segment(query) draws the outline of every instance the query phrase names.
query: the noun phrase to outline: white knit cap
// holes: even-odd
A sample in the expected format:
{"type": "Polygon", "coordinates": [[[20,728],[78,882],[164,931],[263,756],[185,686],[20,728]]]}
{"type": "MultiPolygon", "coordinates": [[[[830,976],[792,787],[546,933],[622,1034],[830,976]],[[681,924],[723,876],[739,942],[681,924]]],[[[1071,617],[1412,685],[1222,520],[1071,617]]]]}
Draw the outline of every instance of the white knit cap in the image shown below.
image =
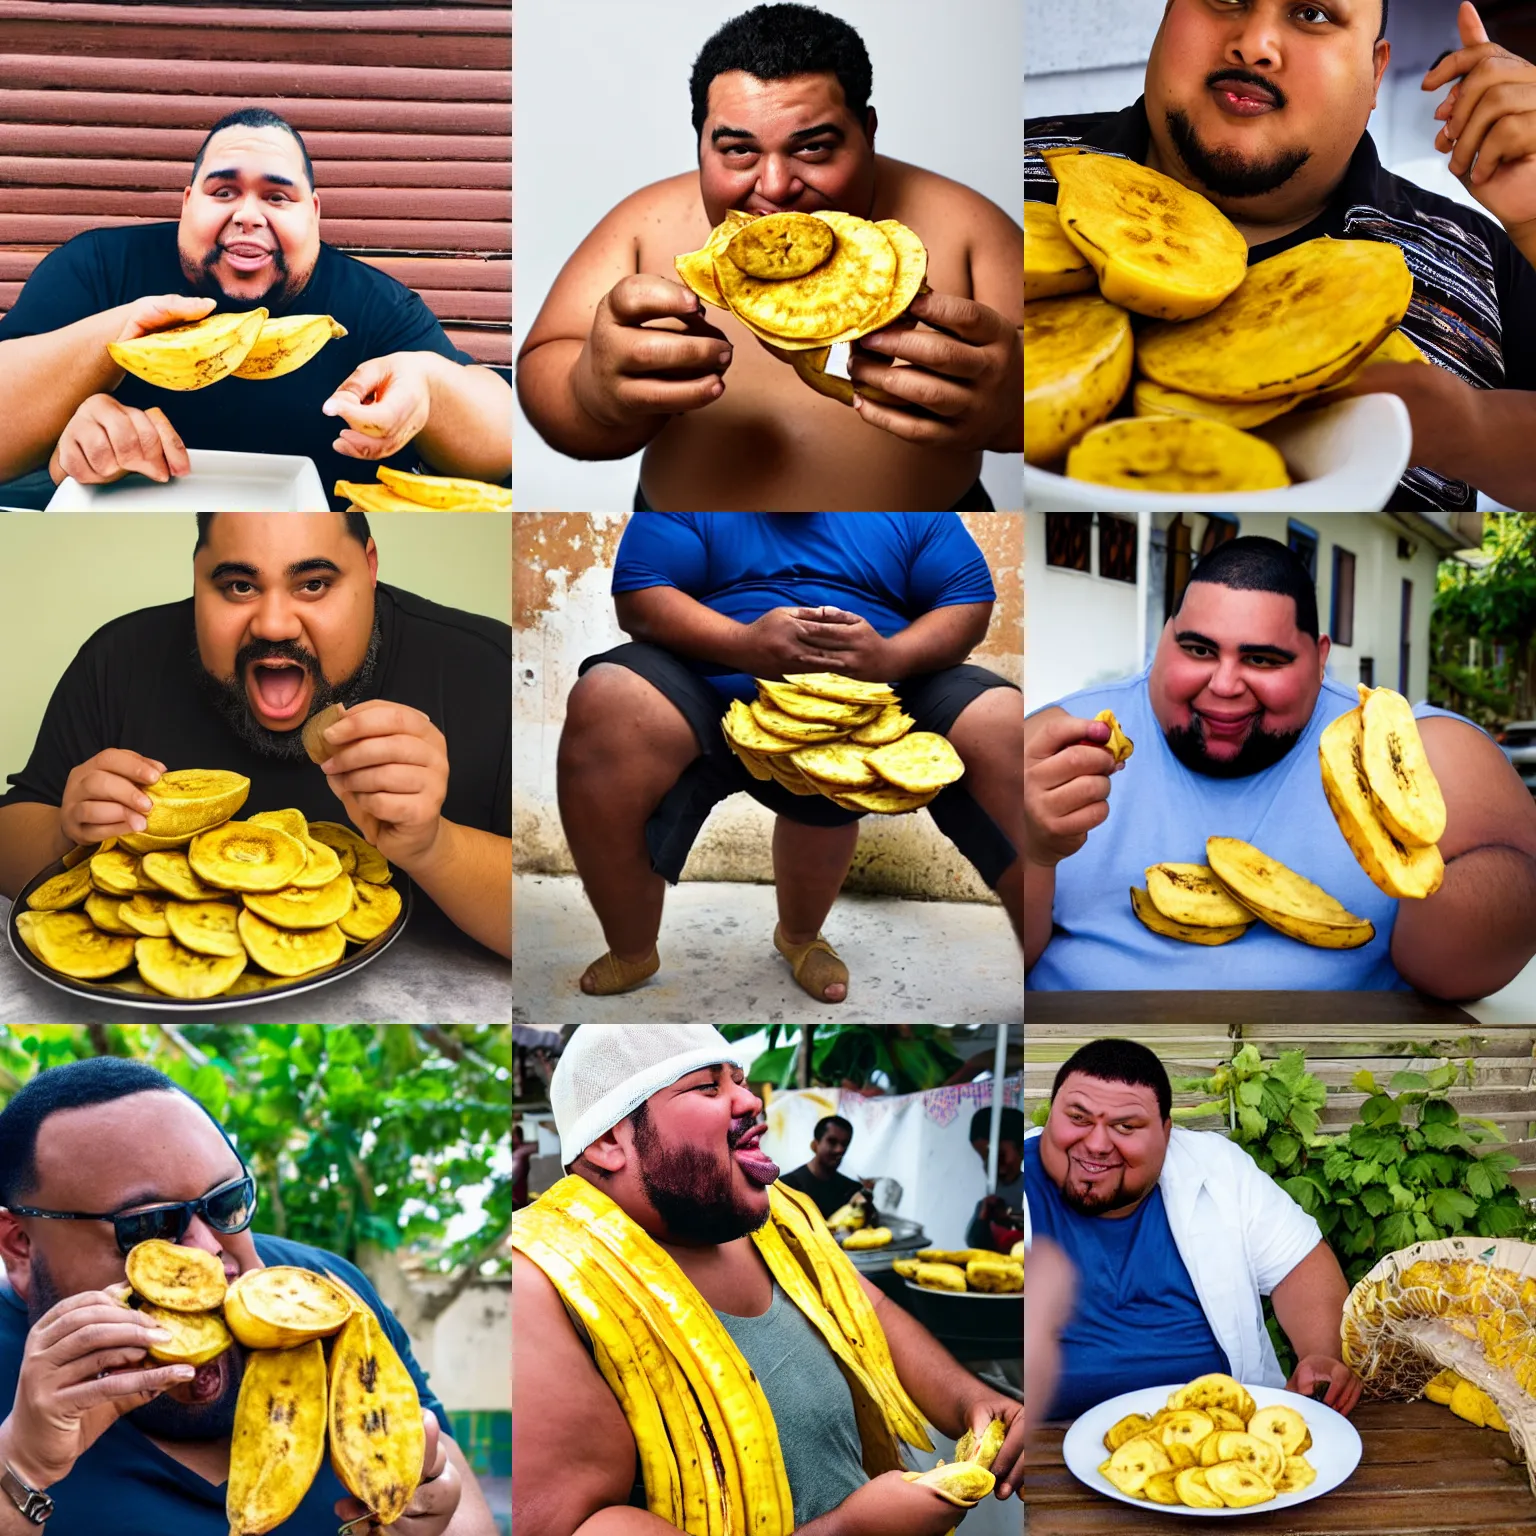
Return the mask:
{"type": "Polygon", "coordinates": [[[550,1101],[560,1139],[561,1167],[569,1167],[587,1147],[625,1118],[652,1095],[701,1068],[730,1063],[747,1070],[752,1059],[710,1025],[605,1025],[585,1024],[575,1030],[560,1057],[550,1083],[550,1101]]]}

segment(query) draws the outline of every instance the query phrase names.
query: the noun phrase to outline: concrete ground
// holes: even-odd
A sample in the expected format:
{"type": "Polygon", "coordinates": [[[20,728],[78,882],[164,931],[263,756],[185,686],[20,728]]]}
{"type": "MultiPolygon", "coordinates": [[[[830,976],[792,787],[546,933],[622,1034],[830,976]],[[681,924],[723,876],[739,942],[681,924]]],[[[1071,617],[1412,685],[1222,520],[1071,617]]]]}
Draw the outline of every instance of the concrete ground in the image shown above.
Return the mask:
{"type": "Polygon", "coordinates": [[[772,943],[777,911],[772,886],[734,882],[685,881],[668,891],[659,947],[662,969],[635,991],[612,998],[588,997],[577,989],[579,975],[606,950],[600,928],[576,877],[514,876],[513,1022],[540,1027],[582,1022],[831,1023],[1014,1023],[1022,1020],[1023,957],[1005,913],[997,906],[954,902],[927,902],[844,894],[835,905],[823,931],[850,969],[849,995],[842,1004],[819,1004],[800,989],[772,943]]]}

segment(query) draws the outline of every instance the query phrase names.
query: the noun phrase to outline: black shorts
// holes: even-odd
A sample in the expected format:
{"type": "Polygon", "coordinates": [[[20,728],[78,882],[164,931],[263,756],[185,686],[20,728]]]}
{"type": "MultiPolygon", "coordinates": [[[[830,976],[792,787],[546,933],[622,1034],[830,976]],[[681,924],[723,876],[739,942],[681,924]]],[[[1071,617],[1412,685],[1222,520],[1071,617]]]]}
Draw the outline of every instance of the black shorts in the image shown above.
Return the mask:
{"type": "MultiPolygon", "coordinates": [[[[976,481],[949,510],[958,511],[994,511],[995,507],[979,476],[976,481]]],[[[632,509],[637,512],[653,511],[646,499],[638,479],[632,509]]]]}
{"type": "MultiPolygon", "coordinates": [[[[692,729],[702,754],[687,767],[647,821],[646,836],[653,870],[676,885],[692,846],[715,805],[735,792],[746,792],[776,814],[810,826],[845,826],[867,813],[844,810],[825,797],[796,796],[776,781],[756,781],[727,745],[720,724],[729,704],[704,677],[671,651],[645,642],[629,642],[582,661],[579,673],[603,662],[626,667],[646,680],[680,710],[692,729]]],[[[962,781],[945,787],[926,807],[938,826],[993,889],[1017,856],[1012,843],[982,807],[969,794],[962,781]]],[[[914,719],[914,729],[946,734],[967,704],[990,688],[1015,686],[986,668],[965,664],[896,682],[903,711],[914,719]]]]}

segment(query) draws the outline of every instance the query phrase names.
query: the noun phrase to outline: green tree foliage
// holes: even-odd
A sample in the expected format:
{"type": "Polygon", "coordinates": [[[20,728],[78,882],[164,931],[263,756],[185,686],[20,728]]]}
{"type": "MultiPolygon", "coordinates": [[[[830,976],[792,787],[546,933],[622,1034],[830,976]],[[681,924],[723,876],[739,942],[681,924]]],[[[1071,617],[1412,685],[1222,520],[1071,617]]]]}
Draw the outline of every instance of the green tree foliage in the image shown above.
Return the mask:
{"type": "MultiPolygon", "coordinates": [[[[887,1028],[856,1025],[816,1025],[811,1050],[811,1084],[837,1087],[847,1080],[863,1086],[877,1070],[889,1079],[892,1093],[900,1095],[926,1091],[944,1083],[963,1064],[946,1043],[943,1027],[920,1025],[887,1028]]],[[[752,1082],[768,1081],[781,1090],[796,1087],[800,1026],[772,1025],[768,1027],[769,1048],[758,1055],[751,1069],[752,1082]]],[[[759,1033],[761,1025],[723,1026],[721,1033],[730,1041],[759,1033]]]]}
{"type": "Polygon", "coordinates": [[[141,1059],[163,1071],[204,1105],[230,1134],[260,1183],[257,1230],[323,1247],[351,1260],[362,1246],[417,1249],[429,1271],[461,1277],[508,1272],[505,1239],[510,1229],[510,1031],[489,1026],[186,1025],[182,1026],[19,1026],[0,1033],[0,1101],[7,1101],[37,1070],[101,1053],[141,1059]],[[485,1186],[481,1220],[475,1231],[447,1242],[447,1228],[466,1186],[485,1186]]]}
{"type": "Polygon", "coordinates": [[[1454,560],[1440,563],[1437,595],[1431,619],[1432,682],[1436,685],[1436,702],[1450,701],[1455,707],[1469,709],[1485,723],[1510,718],[1530,696],[1536,656],[1531,639],[1536,633],[1536,515],[1509,513],[1487,518],[1482,549],[1487,561],[1476,567],[1454,560]],[[1465,662],[1466,641],[1476,638],[1485,650],[1476,668],[1465,662]],[[1486,648],[1505,647],[1504,662],[1494,665],[1486,648]]]}

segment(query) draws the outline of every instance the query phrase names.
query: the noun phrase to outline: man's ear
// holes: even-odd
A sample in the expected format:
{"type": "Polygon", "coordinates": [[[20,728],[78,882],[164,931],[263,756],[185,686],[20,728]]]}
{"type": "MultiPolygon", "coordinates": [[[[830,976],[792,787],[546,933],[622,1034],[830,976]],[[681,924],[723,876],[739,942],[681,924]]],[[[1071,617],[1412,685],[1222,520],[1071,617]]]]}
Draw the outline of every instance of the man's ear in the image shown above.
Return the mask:
{"type": "Polygon", "coordinates": [[[11,1286],[24,1301],[30,1298],[31,1240],[19,1220],[7,1210],[0,1208],[0,1258],[11,1286]]]}
{"type": "Polygon", "coordinates": [[[876,111],[872,106],[866,109],[864,126],[867,138],[872,148],[873,147],[878,126],[878,116],[876,111]]]}

